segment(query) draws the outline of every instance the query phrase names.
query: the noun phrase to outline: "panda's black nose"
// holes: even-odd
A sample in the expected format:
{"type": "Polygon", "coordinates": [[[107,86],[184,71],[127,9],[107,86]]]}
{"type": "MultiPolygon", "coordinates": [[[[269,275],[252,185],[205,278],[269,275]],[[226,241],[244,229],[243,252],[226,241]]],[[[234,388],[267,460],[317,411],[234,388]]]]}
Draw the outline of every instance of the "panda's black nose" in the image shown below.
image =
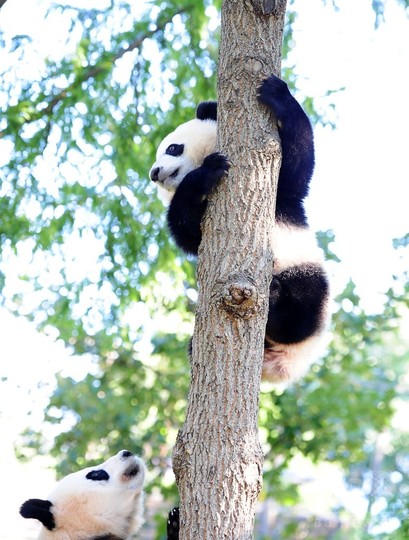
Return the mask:
{"type": "Polygon", "coordinates": [[[133,453],[129,451],[125,450],[124,449],[121,453],[121,457],[124,459],[129,458],[127,457],[133,456],[133,453]]]}
{"type": "Polygon", "coordinates": [[[150,177],[152,181],[157,181],[159,176],[160,168],[161,167],[154,167],[150,172],[150,177]]]}

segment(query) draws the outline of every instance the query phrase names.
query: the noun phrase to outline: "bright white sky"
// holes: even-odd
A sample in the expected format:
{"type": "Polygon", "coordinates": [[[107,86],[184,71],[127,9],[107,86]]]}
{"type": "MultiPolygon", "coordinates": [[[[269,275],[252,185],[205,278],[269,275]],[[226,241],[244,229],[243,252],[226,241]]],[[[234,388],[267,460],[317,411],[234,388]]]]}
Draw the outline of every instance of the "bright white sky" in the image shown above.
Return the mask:
{"type": "MultiPolygon", "coordinates": [[[[291,61],[296,65],[301,92],[314,97],[320,106],[327,102],[323,97],[327,90],[345,87],[345,91],[333,96],[336,107],[336,131],[320,127],[316,128],[317,165],[308,206],[311,226],[316,230],[334,229],[337,239],[335,250],[342,260],[336,271],[335,288],[339,291],[351,275],[368,307],[379,308],[379,294],[391,285],[391,275],[400,272],[409,262],[401,262],[392,248],[391,239],[409,232],[409,175],[408,171],[409,81],[409,22],[394,0],[386,0],[386,22],[375,32],[370,0],[357,2],[338,0],[339,12],[324,7],[321,0],[297,1],[299,15],[291,61]]],[[[12,530],[20,540],[24,537],[24,527],[16,512],[16,508],[26,495],[35,497],[45,495],[36,491],[27,493],[27,470],[12,460],[12,444],[17,433],[28,423],[38,419],[44,405],[44,392],[37,389],[39,382],[52,383],[54,373],[68,364],[62,347],[37,334],[28,324],[0,311],[0,327],[2,331],[2,343],[0,351],[0,376],[10,376],[8,387],[2,386],[0,397],[0,453],[4,471],[10,470],[11,494],[4,508],[0,539],[13,539],[12,530]]],[[[0,13],[0,25],[6,35],[27,34],[35,35],[41,50],[47,51],[57,46],[61,38],[61,28],[44,31],[40,1],[8,0],[0,13]]]]}
{"type": "Polygon", "coordinates": [[[341,8],[338,13],[322,7],[322,2],[299,2],[299,21],[294,50],[294,61],[305,82],[302,86],[304,93],[319,97],[328,89],[345,86],[345,91],[334,97],[336,103],[337,129],[333,133],[321,127],[316,128],[317,165],[309,203],[310,225],[319,230],[334,229],[337,241],[336,251],[342,260],[342,270],[345,275],[352,275],[368,305],[375,300],[374,295],[388,288],[391,274],[398,272],[397,255],[392,250],[391,239],[405,234],[409,229],[409,172],[407,160],[409,109],[406,97],[409,91],[409,43],[408,39],[409,23],[403,12],[394,1],[386,1],[386,23],[374,32],[370,2],[338,2],[341,8]]]}

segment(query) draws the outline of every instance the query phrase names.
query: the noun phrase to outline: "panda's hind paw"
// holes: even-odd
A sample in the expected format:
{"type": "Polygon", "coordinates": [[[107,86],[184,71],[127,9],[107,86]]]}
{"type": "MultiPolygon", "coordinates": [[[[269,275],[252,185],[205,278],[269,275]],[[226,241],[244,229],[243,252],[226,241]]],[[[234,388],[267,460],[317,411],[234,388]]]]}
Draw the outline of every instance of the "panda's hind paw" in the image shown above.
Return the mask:
{"type": "Polygon", "coordinates": [[[179,536],[179,509],[180,508],[176,507],[169,512],[167,523],[167,540],[178,540],[179,536]]]}

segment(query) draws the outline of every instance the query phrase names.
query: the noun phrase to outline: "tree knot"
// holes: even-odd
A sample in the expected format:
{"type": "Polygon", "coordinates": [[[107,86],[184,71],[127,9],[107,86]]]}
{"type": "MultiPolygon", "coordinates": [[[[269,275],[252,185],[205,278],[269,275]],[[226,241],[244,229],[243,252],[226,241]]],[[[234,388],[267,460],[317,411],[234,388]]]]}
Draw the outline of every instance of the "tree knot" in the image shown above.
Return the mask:
{"type": "Polygon", "coordinates": [[[233,316],[245,319],[251,318],[258,310],[258,295],[257,290],[253,281],[247,277],[241,274],[236,274],[230,276],[222,285],[220,297],[220,306],[228,313],[233,315],[233,316]]]}

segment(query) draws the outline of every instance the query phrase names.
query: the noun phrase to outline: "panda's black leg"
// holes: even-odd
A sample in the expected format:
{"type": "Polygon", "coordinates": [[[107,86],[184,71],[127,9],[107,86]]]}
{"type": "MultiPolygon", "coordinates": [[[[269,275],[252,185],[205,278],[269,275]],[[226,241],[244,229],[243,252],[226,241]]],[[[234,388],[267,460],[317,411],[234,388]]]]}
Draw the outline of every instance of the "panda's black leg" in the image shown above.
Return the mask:
{"type": "Polygon", "coordinates": [[[179,538],[179,508],[173,508],[169,513],[167,523],[167,540],[178,540],[179,538]]]}
{"type": "Polygon", "coordinates": [[[178,246],[188,253],[197,254],[201,238],[201,223],[207,204],[207,197],[210,193],[219,183],[226,174],[229,168],[229,164],[226,157],[218,153],[213,153],[206,157],[202,165],[196,169],[187,174],[178,187],[171,201],[167,214],[169,228],[178,246]]]}
{"type": "MultiPolygon", "coordinates": [[[[265,79],[259,88],[259,100],[272,111],[277,120],[282,149],[282,161],[279,178],[277,199],[278,204],[287,197],[304,199],[308,192],[308,187],[314,168],[314,145],[312,128],[309,120],[302,108],[290,92],[286,83],[274,75],[265,79]]],[[[278,215],[281,209],[278,208],[278,215]]]]}
{"type": "Polygon", "coordinates": [[[270,289],[269,310],[266,328],[266,342],[270,340],[284,344],[291,344],[298,343],[314,335],[324,325],[329,291],[328,279],[323,268],[319,264],[307,263],[292,267],[280,273],[274,277],[270,289]]]}

